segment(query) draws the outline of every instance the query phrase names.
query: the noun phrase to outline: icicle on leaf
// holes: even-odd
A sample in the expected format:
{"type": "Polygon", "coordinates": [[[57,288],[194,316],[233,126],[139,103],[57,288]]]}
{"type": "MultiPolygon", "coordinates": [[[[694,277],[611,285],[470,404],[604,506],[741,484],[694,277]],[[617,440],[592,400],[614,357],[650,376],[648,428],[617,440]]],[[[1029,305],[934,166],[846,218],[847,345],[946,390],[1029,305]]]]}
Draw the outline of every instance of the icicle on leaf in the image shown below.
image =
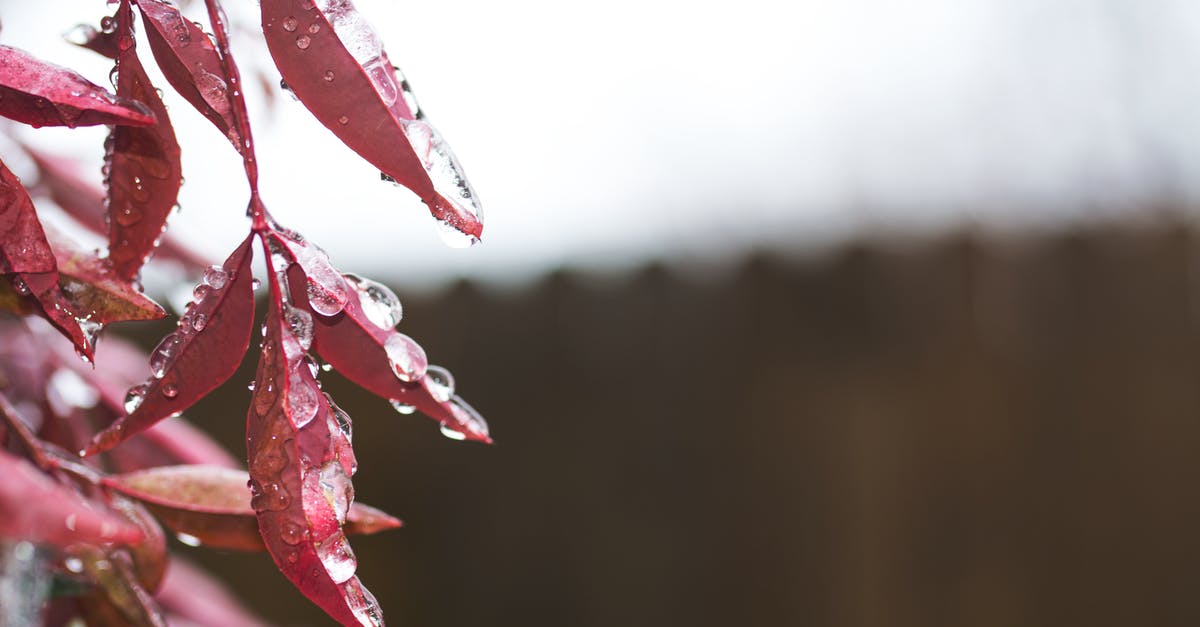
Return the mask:
{"type": "Polygon", "coordinates": [[[234,116],[227,83],[223,75],[220,58],[212,40],[197,24],[183,17],[178,8],[165,0],[139,0],[137,4],[146,25],[147,36],[154,56],[165,77],[175,90],[223,133],[240,153],[244,149],[234,116]]]}
{"type": "Polygon", "coordinates": [[[0,45],[0,115],[35,127],[50,126],[66,126],[70,127],[109,124],[147,126],[155,122],[154,113],[142,103],[112,94],[103,88],[90,82],[74,71],[42,61],[19,49],[0,45]]]}
{"type": "Polygon", "coordinates": [[[117,28],[121,37],[129,37],[132,44],[122,50],[117,61],[117,95],[142,101],[155,113],[156,124],[144,128],[115,126],[110,136],[106,157],[108,197],[107,204],[109,223],[109,258],[117,274],[127,279],[136,279],[142,265],[154,250],[176,203],[181,181],[180,149],[164,105],[137,57],[136,48],[132,43],[132,12],[127,1],[121,3],[116,15],[117,28]]]}
{"type": "MultiPolygon", "coordinates": [[[[165,525],[175,533],[188,535],[203,546],[221,550],[266,551],[247,487],[249,476],[246,471],[212,466],[188,465],[156,468],[114,476],[105,481],[109,487],[141,502],[165,525]]],[[[375,508],[354,502],[347,515],[345,530],[346,534],[371,534],[400,527],[401,521],[375,508]]]]}
{"type": "Polygon", "coordinates": [[[448,145],[417,108],[407,83],[390,61],[375,31],[349,0],[297,3],[292,0],[264,0],[260,1],[263,33],[278,70],[297,98],[346,145],[380,170],[387,178],[412,190],[427,204],[444,232],[444,238],[454,245],[470,245],[482,237],[483,219],[480,203],[448,145]]]}
{"type": "Polygon", "coordinates": [[[256,511],[262,540],[282,573],[308,598],[343,625],[383,626],[380,606],[354,575],[357,563],[343,531],[354,495],[350,477],[355,467],[348,438],[310,371],[300,340],[293,335],[282,313],[287,300],[278,273],[285,269],[270,263],[271,298],[253,398],[247,419],[247,436],[252,507],[256,511]],[[302,397],[316,400],[316,413],[309,418],[310,408],[296,405],[295,387],[307,388],[309,392],[302,397]],[[298,426],[298,415],[305,426],[298,426]]]}
{"type": "Polygon", "coordinates": [[[226,282],[220,289],[204,283],[197,287],[197,300],[185,313],[177,330],[162,340],[150,359],[153,377],[141,386],[132,390],[127,406],[128,415],[119,419],[94,438],[85,454],[92,454],[109,449],[131,436],[146,429],[161,420],[184,410],[224,382],[237,368],[248,346],[253,327],[254,305],[251,265],[252,257],[252,234],[231,254],[222,267],[226,282]],[[196,330],[194,322],[202,314],[207,321],[200,332],[196,330]]]}

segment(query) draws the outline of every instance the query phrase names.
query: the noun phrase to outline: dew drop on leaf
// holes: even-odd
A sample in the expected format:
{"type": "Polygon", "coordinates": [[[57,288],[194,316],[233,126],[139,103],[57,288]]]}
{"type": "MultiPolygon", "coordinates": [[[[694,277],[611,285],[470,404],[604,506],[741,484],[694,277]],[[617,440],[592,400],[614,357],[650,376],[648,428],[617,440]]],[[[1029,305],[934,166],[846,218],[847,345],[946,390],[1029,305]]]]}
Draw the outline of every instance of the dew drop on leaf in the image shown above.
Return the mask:
{"type": "Polygon", "coordinates": [[[348,580],[354,575],[357,567],[357,560],[348,542],[343,534],[335,533],[316,547],[317,554],[324,568],[332,581],[339,584],[348,580]]]}
{"type": "Polygon", "coordinates": [[[133,413],[141,404],[149,387],[149,384],[144,383],[133,387],[128,390],[124,402],[124,408],[127,414],[133,413]]]}
{"type": "Polygon", "coordinates": [[[455,381],[453,375],[446,369],[440,366],[434,365],[428,365],[425,375],[427,387],[434,398],[440,402],[447,402],[453,397],[455,389],[455,381]]]}
{"type": "Polygon", "coordinates": [[[166,384],[161,388],[161,392],[163,396],[169,399],[174,398],[178,395],[179,391],[177,386],[173,384],[166,384]]]}
{"type": "Polygon", "coordinates": [[[441,434],[449,439],[460,441],[465,440],[466,436],[460,432],[451,428],[443,421],[439,426],[441,434]]]}
{"type": "Polygon", "coordinates": [[[288,520],[283,523],[280,530],[280,536],[282,541],[290,545],[297,545],[305,539],[307,532],[303,526],[293,521],[288,520]]]}
{"type": "Polygon", "coordinates": [[[204,283],[201,283],[194,288],[193,293],[193,299],[195,303],[200,303],[212,292],[212,288],[208,285],[204,283]]]}
{"type": "Polygon", "coordinates": [[[396,333],[389,336],[384,347],[393,372],[398,379],[405,382],[411,382],[417,380],[424,374],[427,361],[421,347],[403,334],[396,333]]]}
{"type": "Polygon", "coordinates": [[[410,415],[416,412],[416,407],[412,405],[409,405],[396,400],[391,400],[390,403],[394,410],[403,415],[410,415]]]}
{"type": "Polygon", "coordinates": [[[172,332],[163,338],[150,356],[149,363],[152,375],[156,378],[162,378],[165,372],[171,365],[178,353],[183,343],[183,339],[178,332],[172,332]]]}
{"type": "Polygon", "coordinates": [[[311,42],[311,38],[307,35],[301,35],[296,38],[296,47],[302,50],[306,50],[310,46],[311,42]]]}
{"type": "Polygon", "coordinates": [[[191,320],[191,327],[197,332],[203,331],[207,324],[207,316],[202,313],[197,313],[191,320]]]}
{"type": "Polygon", "coordinates": [[[393,328],[401,321],[403,314],[402,305],[394,293],[386,286],[375,281],[352,274],[343,275],[357,293],[359,300],[364,311],[369,320],[382,329],[389,330],[393,328]]]}
{"type": "Polygon", "coordinates": [[[213,265],[205,270],[203,278],[204,282],[213,288],[219,290],[225,287],[230,277],[226,271],[220,266],[213,265]]]}
{"type": "Polygon", "coordinates": [[[293,16],[288,16],[282,20],[281,25],[284,30],[288,32],[294,32],[297,28],[299,23],[297,19],[293,16]]]}

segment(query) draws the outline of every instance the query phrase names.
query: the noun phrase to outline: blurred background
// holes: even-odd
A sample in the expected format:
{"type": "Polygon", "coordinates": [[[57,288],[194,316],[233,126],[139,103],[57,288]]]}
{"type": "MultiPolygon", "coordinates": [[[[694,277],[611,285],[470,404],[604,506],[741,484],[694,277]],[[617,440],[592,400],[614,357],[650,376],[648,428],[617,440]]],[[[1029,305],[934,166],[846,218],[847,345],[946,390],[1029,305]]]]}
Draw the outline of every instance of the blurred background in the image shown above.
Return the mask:
{"type": "MultiPolygon", "coordinates": [[[[1200,625],[1200,462],[1200,244],[1195,224],[1200,184],[1200,5],[1182,0],[869,0],[717,3],[619,0],[586,7],[540,0],[409,2],[358,0],[469,173],[489,215],[483,244],[466,251],[443,247],[422,204],[349,152],[283,92],[255,28],[254,2],[228,2],[239,61],[259,85],[248,92],[262,154],[264,197],[276,217],[322,244],[341,268],[388,282],[405,302],[404,330],[456,375],[461,393],[490,420],[496,445],[452,443],[429,420],[401,416],[332,373],[324,385],[356,420],[359,498],[406,519],[404,530],[355,540],[362,575],[393,624],[436,626],[1123,625],[1200,625]]],[[[173,100],[187,180],[174,229],[216,260],[244,236],[241,166],[222,139],[181,100],[173,100]]],[[[5,3],[1,39],[104,81],[109,63],[60,42],[59,33],[108,9],[99,0],[5,3]]],[[[328,624],[262,557],[177,547],[222,574],[248,604],[281,626],[328,624]]],[[[238,454],[241,450],[251,359],[224,389],[188,414],[238,454]]],[[[96,162],[104,134],[41,129],[25,138],[96,162]]],[[[149,347],[173,322],[133,331],[149,347]]]]}

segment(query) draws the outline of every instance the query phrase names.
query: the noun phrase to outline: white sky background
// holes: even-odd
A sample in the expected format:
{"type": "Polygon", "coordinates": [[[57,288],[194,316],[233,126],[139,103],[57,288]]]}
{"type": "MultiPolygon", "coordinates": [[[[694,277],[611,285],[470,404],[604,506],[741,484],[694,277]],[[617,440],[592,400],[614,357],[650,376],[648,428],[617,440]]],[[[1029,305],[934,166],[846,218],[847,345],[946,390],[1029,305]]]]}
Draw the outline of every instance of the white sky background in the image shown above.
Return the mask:
{"type": "MultiPolygon", "coordinates": [[[[1194,0],[744,0],[740,3],[666,0],[616,0],[587,4],[552,1],[356,0],[414,86],[419,102],[456,151],[484,203],[487,220],[483,245],[464,251],[442,246],[425,207],[406,191],[389,185],[285,95],[270,109],[259,89],[248,90],[262,170],[263,196],[277,218],[323,245],[341,268],[415,287],[465,275],[505,283],[557,267],[622,268],[652,258],[702,267],[756,247],[801,251],[881,229],[920,230],[974,223],[1006,228],[1126,215],[1151,198],[1195,201],[1200,195],[1200,7],[1194,0]]],[[[180,99],[168,99],[184,153],[183,212],[171,220],[177,231],[203,234],[203,249],[219,259],[244,236],[247,192],[237,157],[216,130],[180,99]]],[[[102,0],[0,1],[0,43],[19,46],[104,84],[110,62],[61,42],[60,33],[109,9],[102,0]]],[[[259,71],[278,82],[256,28],[257,6],[252,0],[225,0],[229,14],[246,28],[234,35],[234,52],[248,81],[259,71]]],[[[97,179],[102,131],[40,129],[22,137],[91,156],[97,179]]]]}

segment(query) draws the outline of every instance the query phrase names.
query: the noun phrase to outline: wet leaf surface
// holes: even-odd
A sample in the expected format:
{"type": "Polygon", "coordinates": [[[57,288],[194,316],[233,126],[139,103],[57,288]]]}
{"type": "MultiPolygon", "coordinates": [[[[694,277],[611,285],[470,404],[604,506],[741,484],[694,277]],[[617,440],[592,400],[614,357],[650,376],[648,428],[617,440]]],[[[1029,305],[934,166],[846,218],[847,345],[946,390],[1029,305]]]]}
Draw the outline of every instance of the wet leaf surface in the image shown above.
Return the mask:
{"type": "Polygon", "coordinates": [[[243,148],[229,95],[229,87],[223,75],[220,58],[212,40],[199,26],[184,17],[173,3],[160,0],[139,0],[137,4],[143,18],[147,35],[154,57],[167,80],[177,92],[220,130],[240,153],[243,148]]]}
{"type": "Polygon", "coordinates": [[[0,45],[0,115],[35,127],[48,126],[66,126],[70,127],[109,124],[145,126],[154,124],[154,112],[136,100],[115,95],[89,81],[74,71],[39,60],[23,50],[7,46],[0,45]]]}
{"type": "Polygon", "coordinates": [[[143,127],[115,126],[111,132],[106,156],[109,230],[109,258],[116,274],[127,279],[136,279],[143,264],[156,247],[176,202],[182,179],[179,146],[164,104],[140,62],[132,38],[133,13],[126,0],[120,6],[116,14],[117,31],[122,38],[129,37],[130,44],[122,49],[117,60],[117,95],[143,102],[155,114],[156,124],[143,127]]]}
{"type": "MultiPolygon", "coordinates": [[[[251,493],[247,487],[249,476],[246,471],[212,466],[187,465],[156,468],[114,476],[107,480],[110,487],[145,504],[163,524],[177,534],[186,534],[205,547],[225,550],[266,551],[251,502],[251,493]]],[[[354,503],[348,512],[345,529],[346,534],[366,535],[400,527],[400,520],[370,506],[354,503]]]]}
{"type": "Polygon", "coordinates": [[[196,302],[191,305],[180,320],[178,329],[163,339],[150,358],[152,378],[131,392],[126,402],[127,415],[119,419],[94,438],[86,454],[102,452],[163,419],[183,411],[228,379],[238,367],[248,346],[254,322],[253,276],[251,269],[253,236],[248,236],[220,268],[213,268],[195,291],[196,302]]]}
{"type": "Polygon", "coordinates": [[[261,0],[260,5],[264,36],[279,72],[296,97],[345,144],[380,170],[387,178],[412,190],[426,203],[453,245],[469,245],[481,238],[483,225],[480,205],[453,153],[421,112],[406,82],[390,61],[376,32],[349,0],[316,2],[297,0],[261,0]]]}

